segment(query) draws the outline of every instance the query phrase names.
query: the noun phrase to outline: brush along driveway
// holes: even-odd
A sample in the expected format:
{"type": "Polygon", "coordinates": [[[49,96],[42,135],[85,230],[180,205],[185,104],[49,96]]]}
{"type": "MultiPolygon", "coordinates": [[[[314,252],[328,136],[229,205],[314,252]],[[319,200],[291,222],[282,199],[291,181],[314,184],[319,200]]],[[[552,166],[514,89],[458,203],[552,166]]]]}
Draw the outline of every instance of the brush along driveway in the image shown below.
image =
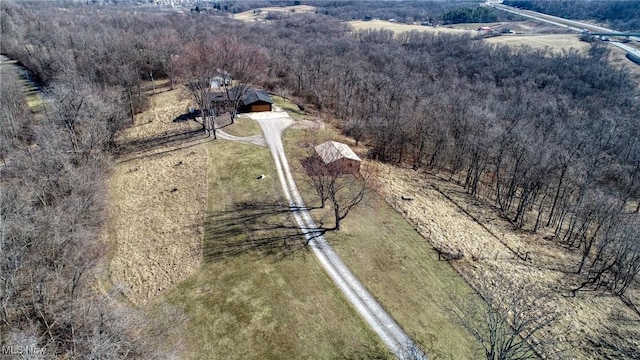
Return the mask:
{"type": "Polygon", "coordinates": [[[248,115],[260,124],[265,138],[274,158],[279,178],[285,195],[298,225],[305,235],[309,245],[327,273],[345,295],[349,301],[358,311],[391,350],[400,358],[427,358],[402,329],[369,292],[355,277],[327,242],[313,221],[298,191],[289,167],[281,139],[281,132],[295,122],[286,112],[277,111],[272,112],[253,113],[248,115]]]}

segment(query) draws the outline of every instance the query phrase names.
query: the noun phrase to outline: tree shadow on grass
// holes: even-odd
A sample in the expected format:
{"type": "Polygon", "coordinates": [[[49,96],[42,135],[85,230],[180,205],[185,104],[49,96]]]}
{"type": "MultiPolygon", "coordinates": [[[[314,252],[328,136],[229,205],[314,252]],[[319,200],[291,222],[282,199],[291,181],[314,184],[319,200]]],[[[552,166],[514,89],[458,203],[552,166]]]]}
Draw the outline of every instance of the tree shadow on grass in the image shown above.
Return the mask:
{"type": "Polygon", "coordinates": [[[180,115],[173,119],[173,123],[188,121],[192,120],[196,120],[196,118],[201,116],[201,110],[197,109],[193,109],[195,110],[180,115]]]}
{"type": "Polygon", "coordinates": [[[323,234],[325,230],[317,229],[301,229],[296,226],[292,214],[296,209],[289,206],[276,203],[262,202],[241,202],[233,205],[229,209],[209,214],[205,222],[205,237],[203,247],[204,261],[211,262],[251,252],[266,256],[273,257],[279,260],[297,253],[307,248],[308,239],[323,234]]]}
{"type": "Polygon", "coordinates": [[[136,156],[140,154],[160,149],[164,149],[172,147],[177,147],[189,142],[192,142],[197,140],[206,139],[206,135],[200,129],[183,132],[168,133],[150,138],[132,140],[128,142],[120,144],[117,150],[117,154],[119,157],[132,156],[136,156]]]}

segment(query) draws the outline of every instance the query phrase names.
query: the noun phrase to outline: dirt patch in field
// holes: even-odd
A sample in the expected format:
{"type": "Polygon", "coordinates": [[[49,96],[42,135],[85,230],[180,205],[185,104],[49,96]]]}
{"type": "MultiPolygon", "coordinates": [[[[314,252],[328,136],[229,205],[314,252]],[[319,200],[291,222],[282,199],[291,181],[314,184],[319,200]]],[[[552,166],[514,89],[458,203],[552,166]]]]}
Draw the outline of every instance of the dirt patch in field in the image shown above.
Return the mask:
{"type": "MultiPolygon", "coordinates": [[[[370,163],[366,168],[371,167],[379,180],[378,187],[387,202],[400,212],[436,247],[451,252],[461,252],[464,258],[451,263],[476,290],[481,282],[491,282],[500,274],[517,284],[534,284],[534,290],[540,294],[551,292],[553,308],[559,316],[558,322],[547,331],[560,344],[554,350],[564,350],[561,358],[599,358],[620,355],[610,349],[614,347],[632,349],[640,347],[640,318],[617,298],[602,293],[582,292],[570,297],[570,290],[578,285],[580,280],[566,270],[579,263],[578,254],[573,253],[553,242],[545,240],[542,235],[517,231],[492,208],[468,196],[459,186],[435,176],[378,163],[370,163]]],[[[638,300],[638,291],[631,291],[630,296],[638,300]]],[[[537,294],[523,294],[528,297],[537,294]]]]}
{"type": "Polygon", "coordinates": [[[195,271],[203,259],[201,246],[207,194],[206,180],[207,156],[205,144],[208,140],[199,130],[201,126],[193,121],[173,121],[189,108],[190,102],[183,88],[154,95],[151,99],[151,109],[136,116],[135,124],[118,134],[117,141],[120,147],[120,153],[115,170],[109,181],[109,190],[111,199],[109,236],[115,247],[110,260],[110,276],[114,285],[123,287],[125,295],[135,304],[140,305],[166,290],[195,271]]]}

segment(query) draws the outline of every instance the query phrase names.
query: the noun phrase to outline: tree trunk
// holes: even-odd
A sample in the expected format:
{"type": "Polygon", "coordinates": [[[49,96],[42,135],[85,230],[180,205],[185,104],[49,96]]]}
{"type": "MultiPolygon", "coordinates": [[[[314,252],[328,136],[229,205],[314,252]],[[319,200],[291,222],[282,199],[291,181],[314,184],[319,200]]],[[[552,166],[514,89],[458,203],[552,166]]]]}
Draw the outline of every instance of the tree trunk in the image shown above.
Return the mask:
{"type": "Polygon", "coordinates": [[[436,161],[442,146],[444,143],[444,139],[438,139],[434,147],[432,155],[428,164],[428,168],[432,168],[436,165],[437,161],[436,161]]]}
{"type": "Polygon", "coordinates": [[[533,233],[536,233],[538,231],[542,216],[544,209],[544,204],[547,196],[547,192],[544,192],[544,194],[540,202],[538,209],[538,213],[537,215],[535,224],[532,230],[533,233]]]}
{"type": "Polygon", "coordinates": [[[333,206],[335,222],[334,230],[340,231],[340,226],[341,218],[339,212],[339,207],[334,200],[334,206],[333,206]]]}
{"type": "Polygon", "coordinates": [[[131,115],[132,123],[133,124],[135,125],[135,116],[133,104],[132,97],[132,91],[130,85],[128,88],[128,94],[130,106],[131,115]]]}
{"type": "Polygon", "coordinates": [[[568,166],[566,163],[562,168],[561,174],[559,179],[554,199],[548,218],[546,226],[550,226],[552,218],[554,214],[557,204],[562,186],[564,179],[568,166]]]}

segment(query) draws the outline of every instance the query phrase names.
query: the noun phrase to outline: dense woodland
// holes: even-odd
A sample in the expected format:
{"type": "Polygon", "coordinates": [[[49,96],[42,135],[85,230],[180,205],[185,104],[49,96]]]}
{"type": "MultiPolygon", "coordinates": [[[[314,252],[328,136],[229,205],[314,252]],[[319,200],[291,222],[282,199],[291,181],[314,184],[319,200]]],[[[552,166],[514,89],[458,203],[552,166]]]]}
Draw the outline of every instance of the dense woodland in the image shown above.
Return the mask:
{"type": "MultiPolygon", "coordinates": [[[[429,22],[434,24],[441,23],[488,22],[502,21],[514,18],[514,15],[487,7],[481,7],[477,5],[483,1],[476,0],[426,1],[373,1],[369,0],[357,1],[348,0],[344,1],[311,0],[305,1],[277,0],[263,1],[256,0],[252,1],[230,1],[221,4],[217,3],[207,9],[214,10],[233,14],[266,6],[275,6],[310,5],[316,7],[316,13],[333,17],[344,20],[381,19],[385,20],[392,19],[402,23],[429,22]]],[[[294,15],[295,12],[288,14],[268,14],[281,20],[282,17],[294,15]]],[[[203,3],[202,7],[207,8],[203,3]]]]}
{"type": "Polygon", "coordinates": [[[499,21],[510,15],[510,13],[503,12],[490,7],[465,8],[467,7],[449,11],[442,16],[443,22],[456,24],[459,23],[487,23],[499,21]]]}
{"type": "Polygon", "coordinates": [[[640,30],[640,1],[634,0],[615,0],[609,1],[593,0],[504,0],[504,5],[515,6],[521,8],[570,19],[585,20],[594,20],[605,24],[614,29],[624,31],[636,31],[640,30]]]}
{"type": "Polygon", "coordinates": [[[96,294],[92,287],[93,274],[105,260],[107,246],[99,236],[105,217],[105,180],[116,152],[114,133],[129,122],[132,114],[145,108],[146,100],[140,85],[151,77],[168,77],[174,82],[192,81],[195,74],[183,65],[202,55],[198,47],[241,44],[252,54],[260,54],[262,75],[251,80],[257,84],[300,101],[334,121],[346,134],[370,147],[370,158],[440,173],[463,186],[469,194],[490,203],[519,229],[552,234],[555,240],[581,255],[579,262],[566,264],[566,271],[581,274],[584,283],[570,291],[605,290],[631,304],[627,289],[638,286],[640,267],[640,202],[640,135],[638,87],[624,71],[610,66],[605,48],[595,44],[586,56],[570,50],[558,55],[546,50],[492,46],[472,37],[413,32],[394,37],[390,31],[353,32],[345,23],[323,14],[300,14],[267,24],[248,24],[204,13],[170,14],[135,13],[88,6],[60,10],[47,3],[25,4],[2,2],[2,52],[27,67],[42,87],[45,97],[44,110],[34,117],[19,98],[18,80],[3,76],[2,87],[0,238],[0,342],[47,345],[49,351],[74,357],[136,357],[145,351],[146,337],[140,327],[122,318],[135,318],[135,310],[116,306],[113,297],[96,294]]]}
{"type": "Polygon", "coordinates": [[[435,23],[441,20],[442,15],[453,9],[464,7],[477,7],[478,1],[459,0],[457,1],[435,2],[413,1],[390,2],[372,1],[320,1],[308,3],[317,7],[317,13],[327,15],[338,18],[342,20],[363,19],[368,18],[386,19],[395,19],[400,22],[409,23],[416,21],[427,21],[435,23]]]}

